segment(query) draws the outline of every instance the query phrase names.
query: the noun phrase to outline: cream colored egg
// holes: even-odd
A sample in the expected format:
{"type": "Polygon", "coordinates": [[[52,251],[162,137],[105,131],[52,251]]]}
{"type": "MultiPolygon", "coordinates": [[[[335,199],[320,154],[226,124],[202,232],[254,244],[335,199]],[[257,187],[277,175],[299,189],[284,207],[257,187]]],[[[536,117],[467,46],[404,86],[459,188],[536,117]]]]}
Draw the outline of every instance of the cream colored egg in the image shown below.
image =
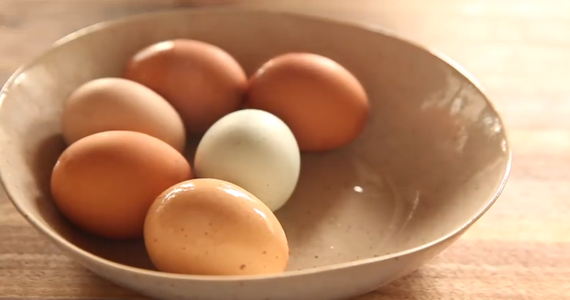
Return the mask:
{"type": "Polygon", "coordinates": [[[197,177],[208,178],[214,178],[227,181],[246,189],[262,201],[273,211],[280,209],[289,199],[295,190],[299,177],[301,164],[300,151],[294,135],[287,125],[273,114],[261,110],[251,109],[244,109],[227,115],[213,125],[202,138],[198,146],[195,157],[195,169],[197,177]]]}
{"type": "Polygon", "coordinates": [[[62,119],[62,131],[66,142],[70,145],[82,138],[96,133],[115,130],[124,130],[144,133],[159,139],[165,142],[181,152],[183,151],[186,143],[186,135],[184,126],[181,118],[174,108],[162,97],[150,89],[138,83],[129,80],[118,78],[103,78],[88,82],[81,86],[72,93],[65,103],[62,119]]]}

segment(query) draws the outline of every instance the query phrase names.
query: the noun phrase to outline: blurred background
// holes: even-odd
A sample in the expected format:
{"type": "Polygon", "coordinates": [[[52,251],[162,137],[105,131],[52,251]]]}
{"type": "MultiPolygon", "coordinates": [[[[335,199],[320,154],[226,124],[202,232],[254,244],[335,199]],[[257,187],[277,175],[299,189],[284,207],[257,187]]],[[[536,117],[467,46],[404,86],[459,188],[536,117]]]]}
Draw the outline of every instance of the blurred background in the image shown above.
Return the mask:
{"type": "MultiPolygon", "coordinates": [[[[382,27],[442,52],[461,64],[481,82],[505,120],[514,154],[514,165],[510,181],[500,200],[470,231],[448,250],[418,272],[362,299],[445,299],[570,299],[570,183],[570,72],[570,0],[396,0],[266,0],[262,1],[236,1],[241,5],[265,6],[320,15],[326,15],[382,27]]],[[[15,210],[2,192],[0,196],[0,299],[136,299],[141,298],[96,277],[71,261],[37,234],[15,210]]],[[[216,5],[232,1],[100,0],[0,0],[0,83],[4,83],[18,67],[46,49],[56,40],[80,28],[101,21],[144,12],[185,6],[216,5]]]]}

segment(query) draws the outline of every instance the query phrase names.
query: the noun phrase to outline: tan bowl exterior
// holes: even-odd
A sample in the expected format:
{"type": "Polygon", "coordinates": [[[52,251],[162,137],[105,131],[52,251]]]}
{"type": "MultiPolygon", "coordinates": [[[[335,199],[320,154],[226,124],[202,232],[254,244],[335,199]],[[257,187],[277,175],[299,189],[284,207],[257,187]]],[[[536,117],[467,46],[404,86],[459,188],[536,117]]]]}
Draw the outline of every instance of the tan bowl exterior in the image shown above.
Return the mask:
{"type": "Polygon", "coordinates": [[[0,173],[9,197],[25,218],[64,252],[100,276],[145,295],[161,299],[263,300],[294,299],[299,300],[342,299],[372,291],[393,280],[414,271],[453,242],[494,203],[506,183],[511,163],[511,154],[500,117],[473,79],[448,60],[423,48],[378,30],[324,19],[293,14],[256,10],[205,9],[172,11],[148,14],[93,26],[66,37],[47,52],[16,72],[0,93],[0,173]],[[249,74],[271,57],[285,52],[302,51],[318,53],[338,61],[357,76],[369,93],[372,109],[371,119],[361,137],[347,148],[325,154],[304,155],[300,183],[291,201],[277,214],[288,235],[292,257],[288,272],[278,276],[216,277],[172,275],[153,271],[141,242],[111,242],[88,236],[72,228],[55,209],[50,199],[49,186],[50,171],[63,148],[60,132],[60,116],[63,102],[72,90],[88,80],[106,76],[119,76],[128,58],[140,49],[154,42],[180,37],[195,38],[220,46],[236,57],[249,74]]]}

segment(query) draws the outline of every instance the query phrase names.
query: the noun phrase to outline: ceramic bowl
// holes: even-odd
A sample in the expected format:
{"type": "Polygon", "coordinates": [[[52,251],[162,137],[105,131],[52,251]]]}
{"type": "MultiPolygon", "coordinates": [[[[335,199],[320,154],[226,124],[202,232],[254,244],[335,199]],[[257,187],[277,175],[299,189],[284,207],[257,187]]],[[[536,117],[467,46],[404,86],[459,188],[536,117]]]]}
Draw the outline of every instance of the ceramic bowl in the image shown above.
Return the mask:
{"type": "Polygon", "coordinates": [[[426,49],[381,31],[353,24],[289,13],[259,10],[202,9],[169,11],[147,14],[93,26],[66,37],[48,51],[17,71],[0,93],[0,171],[4,187],[14,205],[31,224],[65,253],[98,275],[141,294],[160,299],[263,300],[294,299],[299,300],[342,299],[372,291],[415,270],[459,238],[495,202],[506,183],[511,163],[511,154],[500,117],[475,81],[455,64],[426,49]],[[60,117],[63,101],[79,85],[95,78],[120,75],[128,58],[140,49],[152,43],[173,38],[194,38],[217,45],[234,55],[249,75],[265,61],[281,53],[299,51],[323,54],[341,63],[360,80],[370,96],[372,111],[370,120],[361,136],[349,146],[328,153],[303,155],[300,182],[290,202],[277,213],[290,242],[291,258],[287,273],[272,276],[221,277],[173,275],[156,271],[152,266],[140,241],[116,242],[91,237],[71,227],[55,209],[50,197],[49,184],[51,168],[64,147],[60,133],[60,117]]]}

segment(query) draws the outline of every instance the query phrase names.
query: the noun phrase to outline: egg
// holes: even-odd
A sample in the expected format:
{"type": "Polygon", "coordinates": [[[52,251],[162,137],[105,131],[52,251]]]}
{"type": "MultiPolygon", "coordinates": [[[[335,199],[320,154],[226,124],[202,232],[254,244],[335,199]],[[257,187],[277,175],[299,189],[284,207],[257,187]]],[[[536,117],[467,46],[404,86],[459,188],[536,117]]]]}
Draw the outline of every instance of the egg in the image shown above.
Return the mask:
{"type": "Polygon", "coordinates": [[[182,153],[186,143],[185,129],[181,117],[169,103],[159,95],[150,89],[138,83],[120,78],[101,78],[83,84],[72,93],[65,103],[62,114],[62,131],[67,144],[71,144],[82,138],[95,133],[114,130],[124,130],[140,132],[153,136],[167,143],[182,153]]]}
{"type": "Polygon", "coordinates": [[[258,199],[246,190],[228,182],[214,179],[195,179],[180,183],[164,191],[154,202],[148,212],[145,223],[144,232],[145,245],[152,262],[160,271],[172,273],[200,275],[254,275],[280,273],[286,269],[289,257],[289,248],[285,233],[275,215],[258,199]]]}
{"type": "Polygon", "coordinates": [[[194,164],[196,175],[203,178],[214,178],[230,182],[239,186],[250,192],[266,204],[272,211],[276,211],[286,203],[294,191],[298,181],[301,161],[299,148],[293,134],[287,125],[273,114],[264,111],[252,109],[244,109],[227,115],[214,124],[205,134],[197,147],[194,164]]]}
{"type": "Polygon", "coordinates": [[[152,45],[138,52],[129,62],[124,77],[142,84],[152,89],[167,99],[180,114],[186,127],[187,132],[192,135],[201,135],[214,123],[223,116],[242,107],[245,90],[247,86],[247,76],[236,60],[228,53],[216,46],[200,41],[185,39],[177,39],[178,40],[165,41],[152,45]]]}
{"type": "Polygon", "coordinates": [[[181,154],[163,141],[142,133],[129,131],[107,131],[87,136],[72,144],[60,156],[52,172],[51,187],[54,203],[63,215],[72,223],[87,232],[104,238],[117,239],[139,238],[143,236],[144,221],[149,208],[158,195],[171,186],[178,183],[192,178],[192,171],[189,164],[181,154]]]}
{"type": "Polygon", "coordinates": [[[283,120],[293,131],[302,151],[313,152],[332,150],[347,145],[358,137],[363,130],[367,121],[369,113],[369,103],[367,95],[363,87],[354,75],[338,63],[324,56],[308,53],[289,53],[274,58],[262,65],[250,79],[246,99],[246,105],[250,108],[265,110],[274,114],[283,120]]]}

